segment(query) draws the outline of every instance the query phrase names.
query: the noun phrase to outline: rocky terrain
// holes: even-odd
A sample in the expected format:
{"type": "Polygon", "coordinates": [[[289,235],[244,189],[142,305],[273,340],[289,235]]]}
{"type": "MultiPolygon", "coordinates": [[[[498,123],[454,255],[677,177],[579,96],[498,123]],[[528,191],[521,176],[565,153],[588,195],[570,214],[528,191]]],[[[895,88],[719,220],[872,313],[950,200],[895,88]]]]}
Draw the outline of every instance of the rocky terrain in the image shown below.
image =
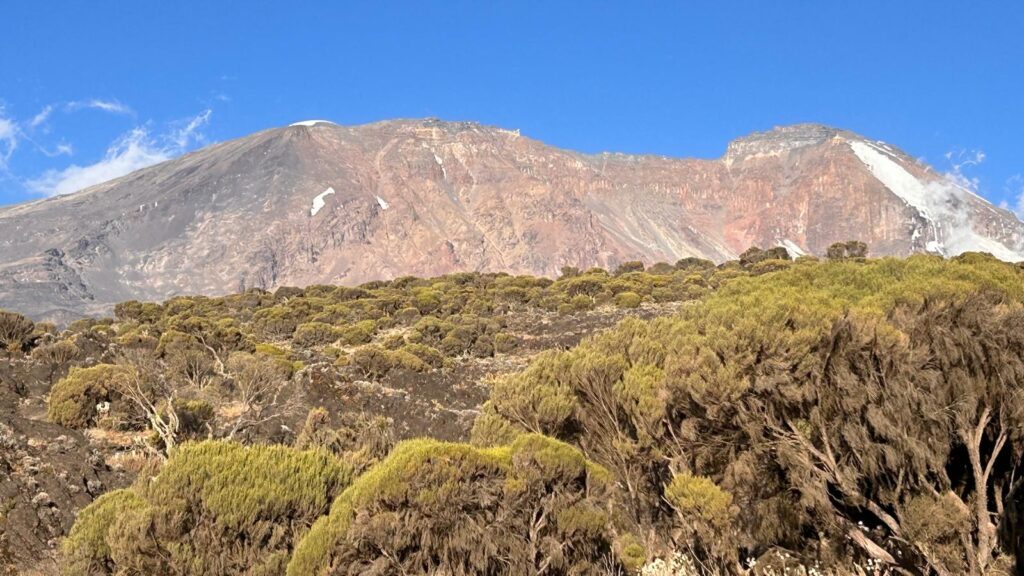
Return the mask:
{"type": "Polygon", "coordinates": [[[162,299],[178,294],[223,294],[255,287],[271,289],[284,285],[347,284],[411,274],[425,276],[464,270],[555,275],[562,265],[612,267],[624,261],[671,262],[688,255],[726,261],[750,246],[785,246],[792,253],[821,254],[833,242],[855,238],[868,243],[877,256],[929,251],[949,256],[968,250],[987,251],[1004,260],[1024,260],[1024,223],[895,148],[845,131],[814,125],[784,127],[732,141],[721,159],[703,160],[609,154],[586,155],[555,148],[511,131],[472,123],[429,120],[395,120],[351,127],[320,121],[303,122],[215,145],[74,194],[0,209],[0,307],[63,323],[81,315],[108,312],[113,303],[128,299],[162,299]]]}

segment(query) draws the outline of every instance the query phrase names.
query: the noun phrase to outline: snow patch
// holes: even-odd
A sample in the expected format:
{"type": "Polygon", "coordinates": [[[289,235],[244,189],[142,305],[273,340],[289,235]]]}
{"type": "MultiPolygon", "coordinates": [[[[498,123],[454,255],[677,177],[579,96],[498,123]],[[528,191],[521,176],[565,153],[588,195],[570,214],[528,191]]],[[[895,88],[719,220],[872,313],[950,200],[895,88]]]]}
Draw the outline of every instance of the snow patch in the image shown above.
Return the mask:
{"type": "Polygon", "coordinates": [[[442,171],[443,178],[447,180],[447,173],[442,160],[435,152],[434,157],[435,161],[442,171]]]}
{"type": "MultiPolygon", "coordinates": [[[[968,213],[972,197],[982,200],[979,196],[949,178],[933,181],[922,181],[909,172],[898,162],[892,152],[864,141],[851,140],[847,142],[854,153],[878,181],[916,211],[925,221],[929,239],[925,244],[925,250],[947,256],[952,256],[969,251],[987,252],[1002,260],[1013,262],[1024,260],[1024,249],[1015,250],[993,239],[976,232],[968,218],[968,213]]],[[[915,228],[912,235],[912,241],[917,242],[922,238],[922,230],[915,228]]]]}
{"type": "Polygon", "coordinates": [[[325,200],[327,196],[335,194],[333,187],[328,187],[325,191],[317,195],[313,200],[310,212],[310,216],[315,216],[326,204],[325,200]]]}
{"type": "Polygon", "coordinates": [[[304,121],[296,122],[289,125],[291,127],[301,126],[310,127],[320,124],[337,125],[333,122],[325,120],[306,120],[304,121]]]}
{"type": "Polygon", "coordinates": [[[390,207],[389,203],[379,196],[375,196],[376,200],[378,204],[382,210],[386,210],[390,207]]]}
{"type": "Polygon", "coordinates": [[[924,184],[901,166],[887,153],[881,151],[876,147],[863,141],[850,141],[849,145],[857,156],[868,168],[875,177],[892,192],[916,209],[927,219],[931,220],[929,192],[924,184]]]}
{"type": "Polygon", "coordinates": [[[780,242],[783,247],[787,249],[790,254],[795,257],[803,256],[807,255],[807,252],[794,242],[788,239],[784,239],[780,241],[780,242]]]}

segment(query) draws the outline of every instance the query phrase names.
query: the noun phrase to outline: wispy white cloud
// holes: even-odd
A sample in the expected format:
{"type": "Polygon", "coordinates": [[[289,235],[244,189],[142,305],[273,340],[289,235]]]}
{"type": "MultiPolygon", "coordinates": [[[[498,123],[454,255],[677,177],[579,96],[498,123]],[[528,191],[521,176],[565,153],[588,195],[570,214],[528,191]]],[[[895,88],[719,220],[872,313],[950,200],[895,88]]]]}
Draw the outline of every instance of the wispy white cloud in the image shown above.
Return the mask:
{"type": "Polygon", "coordinates": [[[61,156],[72,156],[74,153],[74,148],[70,143],[62,141],[55,145],[51,148],[47,148],[43,146],[38,147],[41,152],[47,157],[54,158],[61,156]]]}
{"type": "Polygon", "coordinates": [[[28,126],[33,129],[37,128],[47,122],[54,110],[54,105],[47,105],[28,122],[28,126]]]}
{"type": "Polygon", "coordinates": [[[137,128],[117,139],[107,150],[103,159],[93,164],[82,166],[73,164],[61,170],[49,170],[40,177],[27,182],[28,188],[36,193],[48,196],[67,194],[86,188],[95,184],[114,179],[140,169],[169,159],[170,155],[160,148],[155,146],[148,132],[143,128],[137,128]]]}
{"type": "Polygon", "coordinates": [[[201,129],[207,125],[212,114],[212,109],[207,109],[196,116],[182,123],[181,127],[172,131],[170,137],[175,148],[182,151],[186,149],[194,142],[200,142],[204,139],[201,129]]]}
{"type": "Polygon", "coordinates": [[[72,193],[106,181],[112,180],[138,170],[170,159],[187,151],[192,144],[203,141],[202,129],[208,122],[213,112],[206,110],[195,117],[183,121],[180,128],[172,129],[167,133],[155,135],[146,127],[137,127],[115,140],[107,149],[102,159],[95,163],[83,166],[75,164],[60,170],[49,170],[37,178],[26,182],[29,189],[38,194],[52,196],[72,193]]]}
{"type": "Polygon", "coordinates": [[[982,164],[986,158],[985,152],[981,150],[960,150],[956,151],[949,151],[944,156],[950,167],[945,173],[945,176],[957,185],[976,193],[980,187],[980,180],[976,177],[970,177],[965,174],[964,170],[982,164]]]}
{"type": "Polygon", "coordinates": [[[88,99],[90,100],[79,100],[68,102],[64,107],[69,111],[73,111],[83,109],[94,109],[114,114],[131,115],[135,114],[134,110],[128,106],[116,100],[88,99]]]}
{"type": "Polygon", "coordinates": [[[19,139],[19,131],[16,122],[7,116],[5,108],[0,104],[0,172],[6,171],[10,157],[12,156],[17,147],[19,139]]]}

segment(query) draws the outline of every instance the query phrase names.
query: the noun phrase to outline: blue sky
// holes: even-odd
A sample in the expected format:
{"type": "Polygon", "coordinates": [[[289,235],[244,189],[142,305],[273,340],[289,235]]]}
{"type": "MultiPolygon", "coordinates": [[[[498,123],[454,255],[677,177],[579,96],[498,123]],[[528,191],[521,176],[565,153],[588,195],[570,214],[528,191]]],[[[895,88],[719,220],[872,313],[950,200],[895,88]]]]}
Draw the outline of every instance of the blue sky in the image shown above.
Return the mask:
{"type": "Polygon", "coordinates": [[[1015,208],[1024,186],[1024,2],[883,1],[661,2],[426,2],[180,1],[90,2],[9,0],[0,5],[0,205],[60,193],[206,144],[309,118],[326,118],[346,125],[396,117],[426,117],[478,121],[510,128],[557,146],[590,152],[606,150],[708,158],[720,156],[730,139],[775,125],[811,121],[847,128],[892,143],[946,171],[974,180],[981,195],[1015,208]]]}

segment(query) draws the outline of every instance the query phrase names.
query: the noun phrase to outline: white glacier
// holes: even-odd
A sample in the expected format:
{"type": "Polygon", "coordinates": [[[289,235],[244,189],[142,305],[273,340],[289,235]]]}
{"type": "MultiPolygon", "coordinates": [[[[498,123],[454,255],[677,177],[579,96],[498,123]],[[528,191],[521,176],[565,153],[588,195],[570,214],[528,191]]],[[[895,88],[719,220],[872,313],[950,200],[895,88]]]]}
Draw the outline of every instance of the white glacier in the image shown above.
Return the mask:
{"type": "MultiPolygon", "coordinates": [[[[968,219],[968,202],[981,197],[948,178],[935,181],[923,182],[901,166],[891,151],[863,141],[851,140],[847,142],[859,159],[884,186],[914,209],[928,222],[933,238],[926,243],[925,250],[948,256],[952,256],[969,251],[987,252],[1002,260],[1013,262],[1024,260],[1024,254],[1008,247],[997,241],[976,233],[968,219]]],[[[916,241],[921,237],[921,231],[915,228],[912,238],[916,241]]]]}
{"type": "Polygon", "coordinates": [[[304,121],[296,122],[289,125],[290,127],[301,126],[311,127],[317,124],[321,124],[336,125],[335,123],[330,121],[324,120],[306,120],[304,121]]]}

